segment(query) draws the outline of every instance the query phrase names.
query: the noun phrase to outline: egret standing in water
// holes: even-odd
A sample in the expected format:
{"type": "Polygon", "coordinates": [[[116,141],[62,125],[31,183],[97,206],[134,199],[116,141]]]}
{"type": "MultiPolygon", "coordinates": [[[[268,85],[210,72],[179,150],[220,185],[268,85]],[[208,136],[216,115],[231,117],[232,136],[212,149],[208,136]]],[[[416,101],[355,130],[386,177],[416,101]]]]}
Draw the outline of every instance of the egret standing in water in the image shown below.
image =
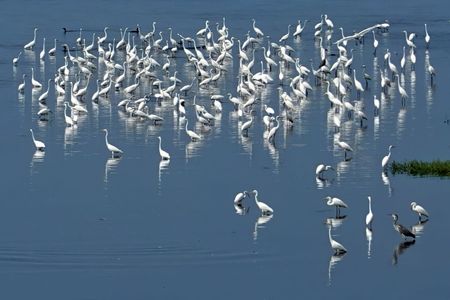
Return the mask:
{"type": "Polygon", "coordinates": [[[330,169],[334,170],[332,166],[329,165],[319,164],[316,169],[315,173],[317,178],[321,179],[325,179],[323,177],[323,173],[328,170],[330,169]]]}
{"type": "Polygon", "coordinates": [[[395,230],[404,238],[406,238],[410,237],[414,239],[415,239],[415,234],[414,234],[408,229],[402,225],[398,223],[398,215],[394,213],[395,214],[391,214],[391,215],[393,219],[393,225],[395,230]]]}
{"type": "Polygon", "coordinates": [[[347,252],[347,250],[343,245],[336,241],[332,239],[331,234],[331,227],[330,225],[328,229],[329,233],[329,239],[331,246],[335,253],[333,254],[342,254],[347,252]]]}
{"type": "Polygon", "coordinates": [[[419,205],[415,202],[411,202],[411,210],[415,212],[419,215],[419,221],[421,221],[423,215],[427,219],[429,218],[429,214],[428,213],[423,207],[419,205]]]}
{"type": "Polygon", "coordinates": [[[246,191],[242,191],[244,192],[240,192],[235,196],[234,200],[234,204],[236,204],[237,205],[242,203],[243,199],[247,197],[248,196],[249,196],[248,192],[246,191]]]}
{"type": "Polygon", "coordinates": [[[330,206],[335,206],[336,210],[336,215],[339,216],[340,214],[340,208],[348,208],[348,205],[342,200],[336,197],[327,196],[324,200],[327,200],[327,205],[330,206]]]}
{"type": "Polygon", "coordinates": [[[41,152],[45,151],[45,145],[44,143],[40,141],[35,139],[34,134],[32,129],[30,129],[30,130],[34,144],[36,148],[36,150],[41,151],[41,152]]]}
{"type": "Polygon", "coordinates": [[[391,156],[391,149],[395,147],[392,145],[389,146],[389,151],[388,155],[384,156],[382,160],[382,168],[384,172],[385,170],[385,169],[388,163],[391,156]]]}
{"type": "Polygon", "coordinates": [[[336,143],[340,148],[344,150],[344,158],[346,161],[347,157],[347,152],[353,152],[353,149],[345,142],[341,141],[337,141],[336,143]]]}
{"type": "Polygon", "coordinates": [[[431,39],[428,33],[427,26],[427,24],[424,24],[425,30],[425,41],[427,50],[429,48],[429,44],[431,39]]]}
{"type": "Polygon", "coordinates": [[[373,215],[371,207],[371,197],[369,196],[368,195],[369,210],[368,214],[366,216],[366,225],[371,231],[372,227],[373,215]]]}
{"type": "Polygon", "coordinates": [[[264,215],[269,215],[273,214],[273,209],[269,206],[263,202],[258,201],[257,195],[258,197],[258,191],[256,190],[254,190],[252,191],[255,196],[255,201],[263,216],[264,215]]]}
{"type": "Polygon", "coordinates": [[[164,151],[161,147],[161,138],[162,137],[158,136],[159,142],[159,152],[162,160],[170,160],[170,156],[168,152],[164,151]]]}
{"type": "Polygon", "coordinates": [[[108,142],[108,131],[107,129],[103,129],[103,130],[105,133],[105,142],[108,150],[111,152],[113,158],[114,157],[121,156],[123,153],[123,151],[108,142]]]}

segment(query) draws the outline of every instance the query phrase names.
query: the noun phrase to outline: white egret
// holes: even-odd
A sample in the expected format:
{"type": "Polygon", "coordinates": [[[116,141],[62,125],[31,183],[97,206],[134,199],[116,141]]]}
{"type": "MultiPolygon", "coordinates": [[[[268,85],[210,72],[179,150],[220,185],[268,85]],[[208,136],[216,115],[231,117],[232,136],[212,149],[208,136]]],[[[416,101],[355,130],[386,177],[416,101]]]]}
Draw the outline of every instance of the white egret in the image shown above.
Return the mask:
{"type": "Polygon", "coordinates": [[[395,214],[391,214],[391,215],[393,219],[393,225],[395,230],[404,238],[406,238],[410,237],[414,239],[415,239],[415,234],[414,234],[408,229],[402,225],[398,223],[398,215],[394,213],[395,214]]]}
{"type": "Polygon", "coordinates": [[[348,205],[342,200],[336,197],[327,196],[324,200],[327,200],[327,205],[330,206],[335,206],[336,210],[336,215],[339,216],[340,214],[340,208],[348,208],[348,205]]]}
{"type": "Polygon", "coordinates": [[[385,156],[383,157],[382,162],[382,169],[385,170],[385,169],[388,164],[389,160],[391,156],[391,149],[395,147],[396,146],[390,145],[389,148],[389,153],[385,156]]]}
{"type": "Polygon", "coordinates": [[[36,42],[36,36],[38,28],[34,28],[34,36],[33,40],[29,42],[29,43],[24,46],[24,49],[27,50],[32,50],[36,42]]]}
{"type": "Polygon", "coordinates": [[[162,137],[158,136],[159,142],[159,152],[162,160],[170,160],[170,156],[168,152],[164,151],[161,147],[161,138],[162,137]]]}
{"type": "Polygon", "coordinates": [[[36,148],[36,150],[41,151],[45,151],[45,145],[44,143],[40,141],[35,139],[34,134],[32,129],[30,129],[30,130],[34,144],[36,148]]]}
{"type": "Polygon", "coordinates": [[[416,46],[413,41],[408,38],[407,31],[403,30],[405,31],[403,31],[405,35],[405,40],[408,46],[412,49],[412,48],[416,48],[416,46]]]}
{"type": "Polygon", "coordinates": [[[368,195],[369,210],[368,214],[366,216],[366,225],[370,230],[372,227],[373,215],[371,207],[371,197],[369,196],[368,195]]]}
{"type": "Polygon", "coordinates": [[[323,179],[323,173],[329,169],[334,170],[334,168],[332,166],[323,164],[319,164],[316,168],[316,169],[315,173],[317,178],[322,179],[323,179]]]}
{"type": "Polygon", "coordinates": [[[250,113],[250,120],[249,120],[242,124],[241,129],[241,133],[244,135],[248,135],[248,129],[252,126],[254,118],[251,112],[250,113]]]}
{"type": "Polygon", "coordinates": [[[20,57],[22,53],[22,51],[20,51],[17,57],[14,57],[12,61],[12,62],[15,67],[18,63],[20,59],[20,57]]]}
{"type": "Polygon", "coordinates": [[[243,199],[247,197],[248,196],[249,196],[248,192],[246,191],[242,191],[244,192],[240,192],[235,196],[234,200],[234,204],[236,204],[237,205],[242,203],[243,199]]]}
{"type": "Polygon", "coordinates": [[[415,212],[419,215],[419,222],[422,218],[422,216],[426,217],[427,220],[429,218],[429,214],[423,207],[419,205],[415,202],[411,202],[410,207],[411,205],[411,210],[415,212]]]}
{"type": "Polygon", "coordinates": [[[377,115],[380,110],[380,103],[381,105],[380,99],[378,99],[376,95],[373,95],[373,100],[374,114],[377,115]]]}
{"type": "Polygon", "coordinates": [[[201,139],[201,138],[198,134],[191,130],[188,130],[188,120],[186,120],[185,130],[187,135],[190,137],[191,141],[197,141],[201,139]]]}
{"type": "Polygon", "coordinates": [[[266,113],[270,116],[274,115],[275,113],[274,109],[265,104],[264,105],[264,109],[266,113]]]}
{"type": "Polygon", "coordinates": [[[123,151],[108,142],[108,131],[107,129],[103,129],[103,130],[105,133],[105,142],[108,150],[111,152],[113,158],[114,157],[119,156],[124,153],[123,152],[123,151]]]}
{"type": "Polygon", "coordinates": [[[273,142],[277,131],[279,127],[280,126],[279,121],[280,116],[277,116],[275,119],[277,123],[277,125],[270,129],[270,130],[267,136],[267,140],[270,142],[273,142]]]}
{"type": "Polygon", "coordinates": [[[54,42],[54,47],[50,49],[49,48],[48,55],[51,56],[55,56],[57,48],[57,40],[55,37],[54,42]]]}
{"type": "Polygon", "coordinates": [[[374,56],[376,56],[376,52],[379,44],[378,40],[376,38],[375,33],[376,32],[372,31],[373,35],[373,41],[374,53],[373,51],[374,56]]]}
{"type": "Polygon", "coordinates": [[[40,53],[40,60],[44,60],[45,58],[46,51],[45,42],[45,36],[43,39],[43,47],[41,52],[40,53]]]}
{"type": "Polygon", "coordinates": [[[410,52],[411,68],[413,71],[415,68],[416,61],[417,59],[414,52],[414,50],[411,50],[410,52]]]}
{"type": "Polygon", "coordinates": [[[433,81],[434,77],[436,74],[434,67],[429,63],[427,69],[427,70],[430,75],[430,84],[433,85],[433,81]]]}
{"type": "Polygon", "coordinates": [[[347,152],[353,152],[353,150],[346,142],[342,141],[337,141],[336,143],[340,148],[344,150],[344,159],[348,158],[347,157],[347,152]]]}
{"type": "Polygon", "coordinates": [[[23,80],[22,83],[19,84],[18,88],[18,92],[22,94],[24,93],[24,89],[26,85],[26,83],[25,79],[27,75],[25,74],[21,75],[23,76],[23,80]]]}
{"type": "Polygon", "coordinates": [[[258,197],[258,191],[256,190],[254,190],[252,191],[255,196],[255,201],[263,216],[264,215],[270,215],[274,212],[272,208],[263,202],[258,201],[257,195],[258,197]]]}
{"type": "Polygon", "coordinates": [[[431,39],[429,33],[428,35],[427,24],[424,24],[425,30],[425,41],[427,50],[429,48],[429,44],[431,39]]]}
{"type": "Polygon", "coordinates": [[[253,25],[253,29],[255,32],[258,38],[259,37],[263,37],[264,35],[264,34],[259,28],[255,26],[255,19],[252,19],[253,25]]]}
{"type": "Polygon", "coordinates": [[[45,102],[48,97],[49,94],[50,84],[53,80],[54,79],[49,79],[48,82],[47,90],[39,96],[38,101],[42,103],[45,102]]]}
{"type": "Polygon", "coordinates": [[[400,64],[402,71],[404,71],[404,69],[406,62],[405,47],[404,45],[403,47],[403,55],[401,59],[400,64]]]}
{"type": "Polygon", "coordinates": [[[336,241],[332,239],[331,234],[331,226],[328,226],[329,236],[329,238],[330,244],[332,248],[335,252],[335,256],[336,255],[342,254],[347,252],[347,250],[343,245],[336,241]]]}
{"type": "Polygon", "coordinates": [[[34,88],[38,89],[42,88],[42,84],[34,78],[34,69],[33,67],[31,68],[32,74],[31,82],[33,87],[34,88]]]}
{"type": "Polygon", "coordinates": [[[364,90],[364,89],[361,83],[356,78],[356,71],[357,70],[353,69],[353,77],[354,85],[356,89],[358,98],[360,97],[360,93],[365,91],[364,90]]]}
{"type": "Polygon", "coordinates": [[[408,95],[406,91],[401,85],[400,80],[400,78],[397,74],[397,84],[398,90],[401,96],[402,100],[402,101],[403,106],[407,97],[408,99],[408,95]]]}
{"type": "Polygon", "coordinates": [[[73,119],[69,116],[67,114],[67,109],[68,103],[66,102],[64,102],[64,113],[66,126],[71,127],[75,124],[74,123],[73,119]]]}
{"type": "Polygon", "coordinates": [[[282,43],[280,42],[285,42],[289,37],[291,24],[288,25],[288,30],[287,34],[284,35],[280,38],[279,42],[282,43]]]}

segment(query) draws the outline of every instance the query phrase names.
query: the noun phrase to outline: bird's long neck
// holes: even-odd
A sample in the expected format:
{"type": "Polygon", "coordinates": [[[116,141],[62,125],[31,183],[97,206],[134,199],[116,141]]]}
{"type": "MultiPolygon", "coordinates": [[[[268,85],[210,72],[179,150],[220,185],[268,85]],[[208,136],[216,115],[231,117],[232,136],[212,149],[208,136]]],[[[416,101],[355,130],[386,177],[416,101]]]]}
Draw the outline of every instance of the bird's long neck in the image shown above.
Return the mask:
{"type": "Polygon", "coordinates": [[[258,203],[259,202],[257,198],[258,194],[258,192],[255,192],[255,202],[258,203]]]}
{"type": "Polygon", "coordinates": [[[35,139],[33,131],[31,130],[32,138],[34,142],[35,140],[35,139]]]}
{"type": "Polygon", "coordinates": [[[108,141],[108,131],[105,131],[105,143],[108,144],[109,144],[108,141]]]}
{"type": "Polygon", "coordinates": [[[332,240],[331,233],[331,226],[330,226],[328,232],[329,238],[330,244],[332,240]]]}
{"type": "Polygon", "coordinates": [[[161,152],[161,138],[159,138],[159,149],[161,152]]]}
{"type": "Polygon", "coordinates": [[[372,213],[371,206],[371,200],[369,197],[369,212],[372,213]]]}

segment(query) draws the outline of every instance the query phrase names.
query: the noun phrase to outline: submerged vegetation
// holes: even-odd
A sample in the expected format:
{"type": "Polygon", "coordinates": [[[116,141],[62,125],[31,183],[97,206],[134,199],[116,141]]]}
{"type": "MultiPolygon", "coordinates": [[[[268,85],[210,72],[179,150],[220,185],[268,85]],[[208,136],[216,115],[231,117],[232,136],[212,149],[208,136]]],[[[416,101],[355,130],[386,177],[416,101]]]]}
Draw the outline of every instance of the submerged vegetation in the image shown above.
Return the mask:
{"type": "Polygon", "coordinates": [[[391,170],[393,174],[407,174],[415,176],[442,176],[440,177],[449,176],[450,178],[450,161],[446,161],[436,160],[429,162],[414,160],[403,162],[396,162],[394,161],[391,165],[391,170]]]}

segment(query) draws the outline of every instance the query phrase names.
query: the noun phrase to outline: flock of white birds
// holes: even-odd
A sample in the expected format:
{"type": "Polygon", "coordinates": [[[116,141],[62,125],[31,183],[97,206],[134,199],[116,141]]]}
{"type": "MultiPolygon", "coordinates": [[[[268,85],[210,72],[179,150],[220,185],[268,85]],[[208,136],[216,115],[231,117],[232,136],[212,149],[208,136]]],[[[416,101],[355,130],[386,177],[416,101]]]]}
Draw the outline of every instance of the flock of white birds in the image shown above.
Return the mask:
{"type": "MultiPolygon", "coordinates": [[[[308,100],[308,93],[319,85],[326,86],[326,95],[332,107],[335,132],[340,131],[342,121],[354,119],[361,127],[367,118],[362,101],[350,101],[352,97],[358,99],[367,89],[372,78],[366,71],[365,66],[355,66],[353,60],[353,49],[349,49],[349,45],[365,43],[365,48],[370,48],[374,56],[382,54],[384,64],[378,66],[382,95],[397,90],[403,106],[407,104],[408,95],[400,79],[407,67],[414,70],[416,62],[416,34],[404,31],[405,44],[399,65],[393,63],[390,50],[380,51],[377,36],[388,34],[390,26],[388,22],[373,25],[345,37],[343,28],[339,28],[341,35],[336,42],[334,23],[324,14],[318,23],[312,27],[320,60],[315,66],[311,59],[310,67],[303,63],[308,60],[296,56],[296,50],[289,45],[289,41],[302,39],[307,23],[299,21],[292,32],[289,24],[286,34],[275,41],[268,38],[252,19],[251,29],[243,40],[231,37],[224,17],[222,24],[211,27],[209,21],[191,37],[173,34],[172,29],[168,29],[169,36],[164,38],[162,31],[156,32],[156,21],[151,32],[144,33],[138,25],[136,30],[120,29],[120,38],[112,37],[107,26],[99,37],[92,33],[92,43],[87,43],[81,28],[72,44],[58,45],[56,38],[53,47],[47,51],[45,37],[39,56],[41,63],[51,56],[64,55],[64,65],[58,67],[54,78],[48,80],[45,90],[31,67],[31,82],[24,73],[23,80],[18,87],[19,94],[23,94],[29,83],[34,93],[40,93],[37,98],[40,108],[37,114],[42,121],[51,118],[52,111],[47,107],[52,82],[58,105],[64,105],[64,119],[67,127],[76,127],[80,115],[88,114],[87,101],[99,106],[99,100],[109,101],[110,93],[118,92],[125,98],[117,104],[117,109],[124,111],[128,117],[146,120],[152,124],[164,124],[164,118],[150,111],[149,102],[170,103],[177,115],[185,124],[186,139],[196,143],[203,138],[201,133],[189,128],[188,118],[195,118],[197,126],[210,127],[215,125],[216,115],[222,112],[223,104],[229,102],[237,113],[240,121],[239,134],[246,135],[251,131],[255,120],[255,107],[260,106],[264,131],[263,138],[268,143],[274,143],[281,121],[287,127],[293,126],[299,117],[298,108],[301,103],[308,100]],[[217,85],[226,72],[233,72],[231,61],[238,62],[238,83],[235,91],[222,94],[210,92],[210,107],[195,102],[196,94],[201,90],[206,90],[217,85]],[[259,101],[261,93],[270,85],[279,85],[279,111],[259,101]],[[183,83],[177,76],[175,58],[183,57],[195,74],[191,81],[183,83]],[[89,84],[96,84],[97,88],[93,94],[89,94],[89,84]]],[[[258,191],[253,189],[254,199],[263,216],[270,216],[275,212],[269,205],[258,200],[258,191]]],[[[327,205],[336,207],[336,217],[340,217],[340,209],[349,207],[344,201],[336,197],[326,197],[327,205]]],[[[113,158],[123,155],[123,150],[108,142],[108,129],[104,129],[105,143],[113,158]]],[[[243,200],[251,194],[245,190],[235,196],[234,203],[238,213],[243,213],[243,200]]],[[[399,216],[392,214],[395,229],[404,237],[414,237],[413,233],[397,222],[399,216]]],[[[316,170],[316,178],[323,181],[327,171],[335,169],[331,165],[319,164],[316,170]]],[[[329,225],[329,240],[335,254],[346,253],[346,248],[332,238],[329,225]]],[[[339,138],[334,143],[344,151],[344,160],[354,149],[347,143],[339,138]]],[[[34,28],[34,39],[24,46],[24,51],[36,51],[38,28],[34,28]]],[[[421,218],[429,215],[424,208],[414,202],[410,206],[421,218]]],[[[365,219],[368,230],[372,228],[373,215],[371,207],[371,197],[368,197],[370,210],[365,219]]],[[[161,160],[170,162],[170,154],[162,149],[162,139],[158,137],[161,160]]],[[[45,143],[36,139],[30,128],[33,141],[37,151],[45,151],[45,143]]],[[[375,94],[373,98],[374,115],[380,114],[381,101],[375,94]]],[[[388,154],[382,159],[381,168],[386,171],[391,154],[392,144],[388,154]]],[[[432,85],[435,71],[429,62],[426,68],[432,85]]],[[[431,40],[425,23],[425,46],[428,50],[431,40]]],[[[20,54],[11,61],[17,66],[20,62],[20,54]]],[[[65,33],[71,32],[64,28],[65,33]]]]}

